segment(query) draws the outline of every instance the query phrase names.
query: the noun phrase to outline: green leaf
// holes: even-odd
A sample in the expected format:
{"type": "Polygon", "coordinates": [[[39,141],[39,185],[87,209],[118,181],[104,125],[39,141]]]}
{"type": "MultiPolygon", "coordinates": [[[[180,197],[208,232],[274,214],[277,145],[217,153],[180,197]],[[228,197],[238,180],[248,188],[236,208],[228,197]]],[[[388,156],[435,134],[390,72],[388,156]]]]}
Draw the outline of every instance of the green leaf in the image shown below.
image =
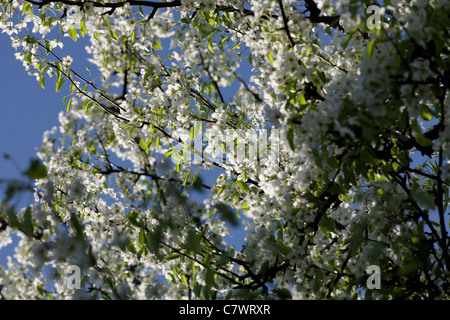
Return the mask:
{"type": "Polygon", "coordinates": [[[294,130],[292,125],[290,126],[289,126],[287,134],[287,139],[290,147],[292,151],[295,151],[294,138],[294,130]]]}
{"type": "Polygon", "coordinates": [[[319,222],[319,226],[321,229],[322,233],[330,232],[334,232],[336,231],[335,229],[334,222],[331,218],[324,214],[319,222]]]}
{"type": "Polygon", "coordinates": [[[429,139],[424,136],[425,135],[419,134],[415,136],[415,139],[420,145],[425,146],[430,146],[434,143],[429,139]]]}
{"type": "Polygon", "coordinates": [[[200,243],[201,245],[201,239],[202,233],[198,234],[195,230],[192,229],[188,231],[188,234],[186,239],[185,246],[188,250],[194,253],[194,254],[199,252],[201,248],[200,243]]]}
{"type": "Polygon", "coordinates": [[[204,297],[206,300],[210,299],[211,295],[211,289],[215,284],[214,279],[215,275],[214,271],[210,268],[208,268],[205,275],[205,285],[203,288],[204,297]]]}
{"type": "Polygon", "coordinates": [[[32,216],[32,212],[30,207],[27,207],[24,214],[24,217],[22,225],[22,229],[25,234],[29,237],[31,238],[32,237],[33,229],[32,216]]]}
{"type": "Polygon", "coordinates": [[[180,22],[184,24],[189,24],[190,22],[190,20],[189,19],[185,17],[186,18],[182,18],[181,17],[180,22]]]}
{"type": "Polygon", "coordinates": [[[226,186],[226,184],[223,184],[220,188],[217,193],[217,194],[219,197],[221,193],[225,190],[226,186]]]}
{"type": "Polygon", "coordinates": [[[174,260],[182,257],[182,255],[177,253],[173,254],[172,254],[165,257],[165,260],[174,260]]]}
{"type": "Polygon", "coordinates": [[[140,147],[148,154],[149,154],[149,147],[148,145],[143,138],[141,138],[139,144],[140,147]]]}
{"type": "Polygon", "coordinates": [[[142,245],[147,245],[148,240],[144,230],[142,228],[139,232],[139,243],[142,245]]]}
{"type": "Polygon", "coordinates": [[[208,49],[210,52],[210,53],[214,54],[214,49],[212,41],[208,41],[208,49]]]}
{"type": "Polygon", "coordinates": [[[144,75],[144,76],[143,80],[146,81],[147,81],[150,75],[152,75],[155,69],[155,67],[151,66],[146,70],[146,71],[144,75]]]}
{"type": "Polygon", "coordinates": [[[190,172],[187,172],[186,176],[185,177],[183,182],[183,186],[185,186],[187,182],[189,175],[190,177],[190,172]]]}
{"type": "Polygon", "coordinates": [[[49,40],[45,40],[45,43],[46,53],[49,54],[51,50],[51,44],[49,40]]]}
{"type": "Polygon", "coordinates": [[[211,31],[209,26],[205,26],[205,27],[202,25],[199,26],[199,31],[202,39],[208,37],[206,36],[210,35],[211,31]]]}
{"type": "Polygon", "coordinates": [[[213,17],[210,17],[208,20],[209,23],[211,27],[214,27],[215,25],[215,21],[213,17]]]}
{"type": "Polygon", "coordinates": [[[304,95],[302,94],[301,93],[298,97],[299,104],[302,106],[308,105],[308,102],[306,100],[304,95]]]}
{"type": "Polygon", "coordinates": [[[23,3],[22,12],[22,16],[26,14],[27,13],[28,13],[32,14],[32,10],[31,5],[30,3],[25,2],[23,3]]]}
{"type": "Polygon", "coordinates": [[[322,83],[324,84],[328,81],[327,80],[325,73],[323,71],[319,71],[318,69],[317,73],[322,83]]]}
{"type": "Polygon", "coordinates": [[[144,12],[141,6],[138,7],[138,12],[140,13],[142,17],[146,17],[145,16],[144,12]]]}
{"type": "Polygon", "coordinates": [[[6,210],[6,214],[7,214],[9,220],[8,222],[11,227],[16,228],[20,228],[21,226],[21,224],[18,219],[15,210],[12,208],[10,208],[6,210]]]}
{"type": "Polygon", "coordinates": [[[27,52],[24,56],[24,61],[28,62],[28,64],[31,64],[32,62],[32,54],[31,52],[27,52]]]}
{"type": "Polygon", "coordinates": [[[399,271],[398,271],[400,275],[404,275],[404,276],[412,273],[416,271],[424,266],[424,262],[419,260],[416,260],[406,259],[404,263],[401,267],[399,271]]]}
{"type": "Polygon", "coordinates": [[[273,64],[274,60],[270,50],[268,50],[268,52],[267,56],[270,62],[273,64]]]}
{"type": "Polygon", "coordinates": [[[94,101],[90,100],[87,100],[84,104],[84,111],[86,112],[94,105],[94,101]]]}
{"type": "Polygon", "coordinates": [[[238,226],[238,221],[234,211],[227,205],[223,203],[220,202],[214,205],[214,206],[217,211],[223,220],[224,220],[234,227],[238,226]]]}
{"type": "Polygon", "coordinates": [[[355,33],[358,31],[359,27],[357,25],[355,28],[350,31],[344,40],[342,44],[343,49],[345,50],[349,42],[355,33]]]}
{"type": "Polygon", "coordinates": [[[377,242],[375,242],[371,244],[368,255],[367,256],[368,262],[371,264],[377,264],[381,254],[385,247],[385,245],[381,243],[377,242]]]}
{"type": "Polygon", "coordinates": [[[373,53],[373,49],[375,44],[376,44],[377,40],[377,38],[375,38],[371,40],[367,48],[367,57],[370,59],[372,57],[373,53]]]}
{"type": "Polygon", "coordinates": [[[218,44],[219,49],[222,51],[224,50],[223,47],[223,45],[224,43],[229,41],[230,36],[228,36],[223,38],[222,38],[218,44]]]}
{"type": "Polygon", "coordinates": [[[77,32],[76,28],[74,24],[73,24],[69,27],[68,32],[69,35],[76,43],[77,39],[77,32]]]}
{"type": "Polygon", "coordinates": [[[352,235],[350,239],[350,254],[353,256],[358,252],[360,248],[364,238],[364,234],[366,230],[367,224],[367,222],[363,221],[357,223],[352,227],[351,232],[352,235]]]}
{"type": "Polygon", "coordinates": [[[245,169],[242,174],[242,180],[245,184],[247,181],[247,172],[245,169]]]}
{"type": "Polygon", "coordinates": [[[29,167],[24,173],[24,174],[32,179],[41,179],[46,177],[47,175],[47,171],[46,167],[38,160],[36,159],[32,159],[31,158],[29,167]]]}
{"type": "Polygon", "coordinates": [[[135,247],[133,243],[133,240],[132,242],[129,238],[128,241],[126,245],[126,249],[128,249],[128,251],[136,255],[137,253],[135,247]]]}
{"type": "Polygon", "coordinates": [[[247,193],[248,191],[249,193],[249,188],[247,184],[242,182],[243,181],[236,181],[236,182],[238,186],[242,191],[247,193]]]}
{"type": "Polygon", "coordinates": [[[269,260],[265,260],[261,266],[260,270],[259,272],[262,277],[265,278],[269,269],[269,265],[270,261],[269,260]]]}
{"type": "Polygon", "coordinates": [[[163,48],[161,44],[161,41],[158,39],[154,39],[152,43],[152,45],[153,49],[158,50],[162,50],[163,48]]]}
{"type": "Polygon", "coordinates": [[[59,62],[55,62],[55,67],[56,65],[55,72],[57,76],[58,82],[60,78],[61,78],[62,74],[61,70],[63,69],[61,63],[59,62]]]}
{"type": "Polygon", "coordinates": [[[71,220],[72,227],[76,233],[76,237],[79,239],[84,239],[84,228],[82,223],[80,219],[77,215],[73,214],[71,216],[70,222],[71,220]]]}
{"type": "Polygon", "coordinates": [[[230,17],[230,13],[228,12],[224,12],[224,14],[222,16],[223,21],[225,25],[229,28],[233,27],[232,26],[232,22],[230,17]]]}
{"type": "Polygon", "coordinates": [[[183,274],[181,274],[181,278],[183,283],[187,286],[189,286],[188,282],[186,278],[186,276],[183,272],[183,274]]]}
{"type": "Polygon", "coordinates": [[[43,72],[40,76],[39,81],[40,86],[44,89],[45,89],[45,75],[43,72]]]}
{"type": "Polygon", "coordinates": [[[241,42],[239,42],[235,44],[232,49],[233,50],[237,48],[241,45],[241,42]]]}
{"type": "Polygon", "coordinates": [[[111,29],[109,29],[109,32],[112,38],[116,41],[120,40],[119,39],[119,38],[115,32],[111,29]]]}
{"type": "Polygon", "coordinates": [[[23,39],[27,42],[26,43],[30,44],[34,44],[38,42],[38,39],[30,35],[27,36],[23,39]]]}
{"type": "Polygon", "coordinates": [[[281,289],[274,289],[273,291],[277,297],[281,300],[288,300],[292,299],[292,295],[290,291],[288,289],[284,288],[279,288],[281,289]]]}
{"type": "Polygon", "coordinates": [[[132,211],[127,214],[128,218],[132,225],[136,226],[140,226],[139,225],[137,221],[137,212],[132,211]]]}
{"type": "Polygon", "coordinates": [[[428,209],[434,209],[436,205],[434,199],[432,195],[420,189],[415,189],[417,190],[411,190],[410,195],[418,204],[428,209]]]}
{"type": "Polygon", "coordinates": [[[85,28],[84,20],[81,20],[80,23],[80,34],[83,38],[88,32],[88,31],[86,27],[85,28]]]}
{"type": "Polygon", "coordinates": [[[41,284],[39,283],[37,283],[36,287],[38,291],[40,294],[40,295],[44,295],[45,292],[41,284]]]}
{"type": "Polygon", "coordinates": [[[428,121],[431,121],[433,117],[433,112],[427,105],[423,105],[421,111],[421,118],[428,121]]]}
{"type": "Polygon", "coordinates": [[[59,92],[61,88],[65,81],[65,78],[61,77],[57,80],[56,91],[57,92],[59,92]]]}
{"type": "Polygon", "coordinates": [[[72,98],[71,97],[67,103],[66,108],[67,113],[70,109],[71,103],[72,102],[72,98]]]}
{"type": "Polygon", "coordinates": [[[153,253],[157,255],[159,255],[159,250],[163,234],[161,226],[157,225],[148,237],[147,246],[149,250],[153,253]]]}

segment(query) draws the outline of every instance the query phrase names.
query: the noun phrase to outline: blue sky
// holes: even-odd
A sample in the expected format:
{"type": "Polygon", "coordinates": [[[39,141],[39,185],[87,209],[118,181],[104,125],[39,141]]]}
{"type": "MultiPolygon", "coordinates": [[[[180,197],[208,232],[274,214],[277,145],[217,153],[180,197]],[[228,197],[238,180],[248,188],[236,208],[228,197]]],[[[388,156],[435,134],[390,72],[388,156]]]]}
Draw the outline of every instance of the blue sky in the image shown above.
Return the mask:
{"type": "MultiPolygon", "coordinates": [[[[1,97],[0,108],[1,112],[0,123],[0,152],[2,156],[6,153],[14,158],[22,169],[26,169],[30,157],[34,156],[42,141],[42,135],[44,131],[57,124],[57,118],[58,112],[64,109],[61,93],[49,92],[42,89],[34,77],[28,75],[20,61],[16,60],[14,55],[15,51],[11,46],[9,37],[4,34],[0,34],[0,64],[1,68],[0,79],[0,89],[1,97]]],[[[0,162],[0,178],[16,178],[20,176],[18,170],[10,161],[6,161],[2,158],[0,162]]]]}

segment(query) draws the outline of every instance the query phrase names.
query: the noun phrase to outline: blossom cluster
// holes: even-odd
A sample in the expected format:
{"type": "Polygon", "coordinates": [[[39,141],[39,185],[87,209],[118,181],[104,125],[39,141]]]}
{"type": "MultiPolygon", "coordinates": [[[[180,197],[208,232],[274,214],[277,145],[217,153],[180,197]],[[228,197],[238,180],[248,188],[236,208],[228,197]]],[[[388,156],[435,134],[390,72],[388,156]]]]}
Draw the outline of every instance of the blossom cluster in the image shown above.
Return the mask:
{"type": "Polygon", "coordinates": [[[103,298],[107,299],[268,298],[341,298],[446,297],[450,291],[446,212],[450,179],[449,95],[448,91],[449,1],[391,0],[382,11],[384,23],[379,31],[366,28],[368,1],[240,1],[181,0],[138,7],[129,2],[98,1],[74,2],[43,1],[41,6],[29,1],[1,0],[0,30],[10,37],[17,57],[44,88],[52,78],[58,91],[67,89],[66,110],[59,115],[60,126],[45,132],[39,156],[48,171],[45,177],[36,181],[35,204],[16,213],[19,221],[16,225],[0,214],[1,219],[10,224],[0,234],[2,245],[8,244],[15,229],[21,238],[7,267],[0,266],[0,295],[7,298],[103,298]],[[277,150],[255,162],[255,156],[222,162],[213,159],[227,151],[238,152],[240,142],[251,146],[257,138],[244,132],[279,132],[277,150]],[[377,291],[364,288],[366,266],[378,264],[385,276],[386,289],[377,291]],[[76,55],[63,54],[65,41],[74,41],[85,46],[91,73],[82,75],[76,55]],[[76,264],[81,268],[83,288],[75,292],[57,280],[64,275],[65,266],[76,264]],[[242,249],[229,244],[229,238],[240,223],[245,227],[246,237],[242,249]],[[198,152],[212,154],[190,164],[183,160],[198,152]],[[191,144],[200,133],[210,144],[191,144]],[[202,177],[220,172],[211,186],[202,177]],[[411,159],[419,153],[425,160],[417,165],[411,159]],[[49,278],[42,270],[58,270],[49,278]],[[30,232],[24,227],[28,220],[32,226],[30,232]]]}

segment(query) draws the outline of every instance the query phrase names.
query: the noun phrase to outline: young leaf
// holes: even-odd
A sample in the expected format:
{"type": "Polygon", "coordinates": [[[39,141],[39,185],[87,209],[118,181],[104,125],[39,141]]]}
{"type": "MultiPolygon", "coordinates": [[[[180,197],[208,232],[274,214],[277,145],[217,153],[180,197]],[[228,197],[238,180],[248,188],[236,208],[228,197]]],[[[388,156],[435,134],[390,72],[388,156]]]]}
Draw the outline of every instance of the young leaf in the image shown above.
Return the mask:
{"type": "Polygon", "coordinates": [[[200,235],[195,232],[196,231],[192,229],[188,231],[188,234],[186,240],[185,245],[187,249],[195,254],[196,253],[200,251],[201,237],[201,233],[200,235]]]}
{"type": "Polygon", "coordinates": [[[214,50],[212,41],[208,41],[208,49],[210,52],[210,53],[214,54],[214,50]]]}
{"type": "Polygon", "coordinates": [[[183,182],[183,186],[185,186],[187,182],[189,175],[190,177],[190,172],[187,172],[186,176],[185,177],[183,182]]]}
{"type": "Polygon", "coordinates": [[[364,236],[364,232],[365,232],[367,226],[367,222],[363,221],[356,223],[353,227],[351,231],[352,235],[350,239],[350,245],[349,250],[350,248],[350,254],[353,256],[358,252],[362,244],[364,236]]]}
{"type": "Polygon", "coordinates": [[[46,177],[47,175],[47,171],[46,167],[38,160],[36,159],[32,159],[31,158],[29,167],[24,173],[25,175],[32,179],[41,179],[46,177]]]}
{"type": "Polygon", "coordinates": [[[119,38],[115,32],[111,29],[109,29],[109,32],[112,38],[116,41],[120,40],[119,39],[119,38]]]}
{"type": "Polygon", "coordinates": [[[84,20],[81,20],[80,23],[80,31],[79,29],[81,37],[84,37],[87,33],[88,31],[86,27],[85,28],[84,20]]]}
{"type": "Polygon", "coordinates": [[[292,295],[290,291],[288,289],[284,288],[279,288],[281,289],[274,289],[273,291],[280,300],[288,300],[292,299],[292,295]]]}
{"type": "Polygon", "coordinates": [[[67,103],[66,108],[67,113],[70,109],[71,103],[72,102],[72,98],[71,97],[67,103]]]}
{"type": "Polygon", "coordinates": [[[162,50],[163,48],[161,44],[161,41],[158,39],[154,39],[152,43],[152,45],[153,49],[158,50],[162,50]]]}
{"type": "Polygon", "coordinates": [[[222,38],[218,44],[219,49],[222,51],[224,50],[223,48],[223,44],[229,40],[230,36],[229,36],[222,38]]]}
{"type": "Polygon", "coordinates": [[[377,39],[375,38],[371,40],[367,48],[367,57],[370,59],[372,57],[373,51],[374,46],[377,41],[377,39]]]}
{"type": "Polygon", "coordinates": [[[434,199],[432,195],[426,192],[419,189],[416,190],[412,191],[411,191],[410,195],[418,204],[428,209],[434,209],[436,205],[434,199]]]}
{"type": "Polygon", "coordinates": [[[33,229],[32,216],[32,212],[30,207],[27,207],[24,214],[24,217],[22,225],[22,229],[25,234],[29,237],[32,237],[33,229]]]}
{"type": "Polygon", "coordinates": [[[159,225],[155,227],[153,231],[148,237],[147,246],[149,250],[153,253],[158,255],[161,242],[163,233],[161,232],[163,231],[161,227],[159,225]]]}
{"type": "Polygon", "coordinates": [[[294,131],[293,126],[289,126],[287,134],[287,139],[290,147],[292,151],[295,151],[294,136],[294,131]]]}
{"type": "Polygon", "coordinates": [[[229,206],[225,204],[220,202],[221,203],[218,203],[214,206],[217,211],[221,217],[221,218],[227,222],[231,225],[235,227],[238,225],[238,221],[236,216],[234,212],[229,206]]]}
{"type": "Polygon", "coordinates": [[[415,139],[420,145],[425,146],[430,146],[434,143],[429,139],[427,138],[422,134],[420,134],[415,136],[415,139]]]}
{"type": "Polygon", "coordinates": [[[245,184],[247,181],[247,172],[245,169],[242,174],[242,180],[245,184]]]}
{"type": "Polygon", "coordinates": [[[73,24],[69,27],[68,32],[69,35],[76,43],[77,39],[77,32],[76,28],[74,24],[73,24]]]}
{"type": "Polygon", "coordinates": [[[249,188],[247,184],[242,182],[243,181],[238,181],[236,182],[239,187],[242,191],[247,193],[249,190],[249,188]]]}
{"type": "Polygon", "coordinates": [[[15,228],[19,228],[21,227],[21,223],[19,221],[17,217],[17,215],[14,209],[12,208],[10,208],[6,210],[6,214],[9,220],[8,223],[11,227],[15,228]]]}
{"type": "Polygon", "coordinates": [[[238,48],[241,44],[241,42],[239,42],[235,44],[232,49],[234,50],[234,49],[238,48]]]}
{"type": "Polygon", "coordinates": [[[149,147],[148,145],[143,138],[141,138],[139,144],[140,147],[148,154],[149,154],[149,147]]]}
{"type": "Polygon", "coordinates": [[[65,81],[65,78],[61,77],[57,80],[56,91],[57,92],[59,92],[61,88],[65,81]]]}
{"type": "Polygon", "coordinates": [[[45,73],[43,73],[40,75],[39,82],[40,86],[44,89],[45,89],[45,73]]]}
{"type": "Polygon", "coordinates": [[[267,54],[267,56],[270,62],[273,64],[274,60],[270,50],[269,50],[267,54]]]}
{"type": "Polygon", "coordinates": [[[303,94],[299,94],[298,99],[299,102],[301,106],[309,105],[308,104],[306,100],[304,95],[303,94]]]}

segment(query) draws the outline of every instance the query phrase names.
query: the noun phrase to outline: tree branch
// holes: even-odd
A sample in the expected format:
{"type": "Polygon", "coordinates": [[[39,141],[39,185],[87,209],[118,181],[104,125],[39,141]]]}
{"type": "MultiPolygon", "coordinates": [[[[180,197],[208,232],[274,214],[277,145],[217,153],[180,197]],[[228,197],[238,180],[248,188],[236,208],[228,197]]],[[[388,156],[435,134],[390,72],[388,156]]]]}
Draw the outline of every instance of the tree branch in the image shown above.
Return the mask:
{"type": "MultiPolygon", "coordinates": [[[[109,8],[114,9],[122,7],[128,4],[135,6],[139,6],[152,7],[157,9],[160,8],[166,8],[180,6],[181,4],[181,0],[175,0],[171,2],[160,2],[140,0],[128,0],[120,2],[106,2],[106,3],[94,1],[86,1],[64,0],[45,0],[39,1],[29,0],[25,0],[25,1],[37,6],[40,8],[46,5],[51,3],[55,3],[59,2],[67,5],[76,6],[82,7],[88,3],[92,3],[94,7],[103,8],[109,8]]],[[[153,16],[155,14],[152,12],[153,16]]]]}
{"type": "Polygon", "coordinates": [[[279,4],[282,16],[284,27],[284,29],[288,37],[291,47],[295,47],[295,43],[292,37],[289,29],[288,22],[283,6],[282,0],[278,0],[278,4],[279,4]]]}
{"type": "Polygon", "coordinates": [[[316,3],[312,0],[305,0],[305,5],[310,14],[310,15],[305,18],[308,18],[311,22],[316,23],[324,23],[331,26],[336,28],[343,32],[345,32],[344,28],[340,25],[339,21],[340,17],[339,15],[333,16],[321,16],[321,10],[318,8],[316,3]]]}

